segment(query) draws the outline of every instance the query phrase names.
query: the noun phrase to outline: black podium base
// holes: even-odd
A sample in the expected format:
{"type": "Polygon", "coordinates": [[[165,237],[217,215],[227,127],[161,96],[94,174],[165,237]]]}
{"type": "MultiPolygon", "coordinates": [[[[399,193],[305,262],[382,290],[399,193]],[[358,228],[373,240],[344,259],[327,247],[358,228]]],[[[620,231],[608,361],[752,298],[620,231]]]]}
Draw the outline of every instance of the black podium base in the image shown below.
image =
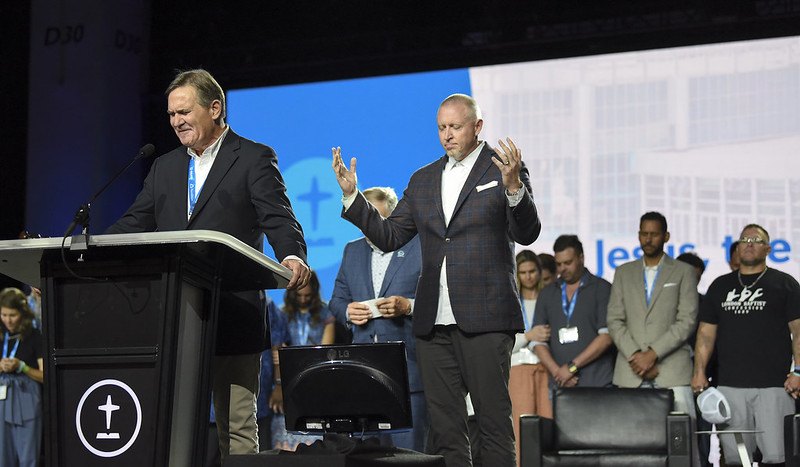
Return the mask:
{"type": "Polygon", "coordinates": [[[296,452],[273,450],[251,455],[237,455],[229,456],[223,467],[382,467],[445,467],[444,457],[436,455],[429,455],[410,450],[385,446],[381,446],[376,438],[361,441],[338,435],[326,435],[325,439],[308,446],[301,445],[296,452]]]}

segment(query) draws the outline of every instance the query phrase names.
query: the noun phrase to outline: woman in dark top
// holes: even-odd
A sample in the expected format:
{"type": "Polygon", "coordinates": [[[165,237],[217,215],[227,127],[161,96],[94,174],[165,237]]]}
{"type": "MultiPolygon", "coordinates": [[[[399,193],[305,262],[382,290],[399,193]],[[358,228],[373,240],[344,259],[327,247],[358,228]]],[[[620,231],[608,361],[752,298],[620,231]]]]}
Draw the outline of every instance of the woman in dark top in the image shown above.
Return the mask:
{"type": "Polygon", "coordinates": [[[33,316],[24,293],[15,288],[7,288],[0,291],[0,346],[3,354],[0,363],[0,465],[11,467],[33,467],[37,465],[41,442],[42,420],[41,396],[43,377],[43,353],[42,336],[39,330],[33,327],[33,316]]]}

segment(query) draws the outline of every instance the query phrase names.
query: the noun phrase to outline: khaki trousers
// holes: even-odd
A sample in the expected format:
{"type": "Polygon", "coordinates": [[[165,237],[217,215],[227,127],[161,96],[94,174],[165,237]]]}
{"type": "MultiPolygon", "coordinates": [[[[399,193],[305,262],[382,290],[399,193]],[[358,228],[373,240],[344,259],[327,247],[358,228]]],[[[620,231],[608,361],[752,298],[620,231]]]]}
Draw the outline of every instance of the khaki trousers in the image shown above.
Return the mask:
{"type": "Polygon", "coordinates": [[[220,453],[223,464],[228,454],[254,454],[259,452],[258,429],[256,419],[256,401],[259,388],[259,378],[261,353],[254,354],[214,356],[212,366],[212,383],[213,399],[219,442],[220,453]]]}

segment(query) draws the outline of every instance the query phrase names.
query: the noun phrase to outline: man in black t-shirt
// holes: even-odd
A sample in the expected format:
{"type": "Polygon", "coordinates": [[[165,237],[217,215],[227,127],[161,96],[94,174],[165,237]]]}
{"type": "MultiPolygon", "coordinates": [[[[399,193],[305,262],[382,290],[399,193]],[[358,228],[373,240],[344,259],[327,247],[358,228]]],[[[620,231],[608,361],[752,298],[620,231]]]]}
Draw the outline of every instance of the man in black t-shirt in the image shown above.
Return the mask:
{"type": "MultiPolygon", "coordinates": [[[[792,341],[792,335],[800,336],[800,284],[788,274],[767,267],[766,260],[770,250],[768,233],[760,225],[750,224],[743,229],[738,247],[740,269],[717,278],[708,289],[700,310],[692,388],[697,393],[707,388],[706,366],[716,343],[718,362],[718,387],[731,405],[731,420],[718,428],[725,430],[757,430],[756,435],[744,435],[745,445],[751,458],[757,444],[763,455],[762,465],[782,465],[785,459],[783,439],[783,417],[794,412],[794,401],[800,394],[800,366],[791,369],[792,361],[800,365],[800,337],[792,341]]],[[[722,436],[721,443],[727,460],[739,459],[733,438],[722,436]]]]}

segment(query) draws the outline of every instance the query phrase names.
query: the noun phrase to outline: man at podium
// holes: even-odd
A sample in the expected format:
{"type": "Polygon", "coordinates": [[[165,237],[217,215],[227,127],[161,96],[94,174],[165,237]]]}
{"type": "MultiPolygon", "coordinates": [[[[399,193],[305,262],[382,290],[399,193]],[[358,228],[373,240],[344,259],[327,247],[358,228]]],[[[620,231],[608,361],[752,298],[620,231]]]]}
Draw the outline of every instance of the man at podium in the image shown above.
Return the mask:
{"type": "MultiPolygon", "coordinates": [[[[215,79],[204,69],[179,72],[167,89],[167,112],[172,126],[182,146],[158,158],[153,164],[141,191],[125,214],[106,233],[123,233],[204,229],[224,232],[261,251],[265,234],[282,265],[292,270],[292,277],[286,288],[302,288],[308,283],[309,271],[306,262],[306,247],[302,229],[293,212],[278,166],[275,152],[269,147],[241,137],[225,124],[226,108],[224,92],[215,79]]],[[[250,291],[233,293],[225,292],[221,298],[216,347],[217,352],[212,365],[212,386],[222,460],[229,454],[258,453],[258,441],[255,409],[258,387],[261,352],[269,347],[264,292],[250,291]]]]}

